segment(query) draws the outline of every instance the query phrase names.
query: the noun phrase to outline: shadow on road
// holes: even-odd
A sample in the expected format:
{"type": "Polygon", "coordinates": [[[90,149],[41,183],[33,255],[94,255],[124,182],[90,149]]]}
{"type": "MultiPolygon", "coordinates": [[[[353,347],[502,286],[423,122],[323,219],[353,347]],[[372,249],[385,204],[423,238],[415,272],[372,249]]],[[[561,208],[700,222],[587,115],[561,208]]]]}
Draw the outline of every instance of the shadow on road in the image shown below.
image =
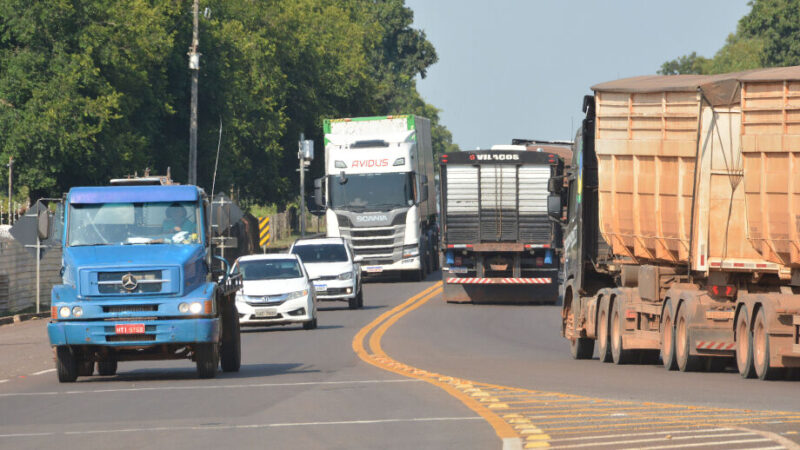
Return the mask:
{"type": "MultiPolygon", "coordinates": [[[[101,376],[85,377],[80,377],[77,383],[104,383],[127,382],[168,381],[198,379],[196,371],[192,366],[184,368],[174,369],[137,369],[129,372],[121,371],[115,376],[105,377],[101,376]]],[[[292,373],[292,374],[313,373],[319,372],[319,370],[295,370],[304,364],[294,363],[284,364],[242,364],[239,372],[218,372],[216,379],[235,379],[254,378],[292,373]]],[[[124,370],[124,363],[121,363],[120,368],[124,370]]]]}

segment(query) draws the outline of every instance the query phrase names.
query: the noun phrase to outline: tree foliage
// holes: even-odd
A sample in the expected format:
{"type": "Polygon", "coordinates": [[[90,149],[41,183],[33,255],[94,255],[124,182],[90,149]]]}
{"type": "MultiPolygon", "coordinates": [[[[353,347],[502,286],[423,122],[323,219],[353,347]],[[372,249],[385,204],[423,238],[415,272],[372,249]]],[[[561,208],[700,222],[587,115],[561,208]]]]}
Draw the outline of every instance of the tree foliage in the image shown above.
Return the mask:
{"type": "Polygon", "coordinates": [[[740,19],[735,33],[728,36],[724,45],[712,58],[699,57],[695,52],[664,63],[658,73],[663,74],[712,74],[739,71],[763,67],[800,65],[800,0],[754,0],[749,3],[751,11],[740,19]]]}
{"type": "MultiPolygon", "coordinates": [[[[320,147],[322,118],[411,113],[432,118],[435,151],[442,152],[453,150],[451,133],[438,123],[438,110],[420,97],[415,82],[438,58],[424,32],[412,28],[413,12],[400,0],[204,0],[200,6],[211,10],[211,18],[201,18],[200,39],[201,62],[199,103],[198,172],[200,184],[210,189],[221,122],[223,128],[217,190],[235,187],[242,196],[261,203],[285,202],[296,195],[297,138],[302,131],[320,147]]],[[[162,174],[170,166],[175,179],[185,180],[188,160],[189,73],[186,54],[191,35],[191,0],[0,0],[0,159],[14,156],[17,184],[31,187],[34,195],[57,195],[74,185],[105,184],[108,179],[148,167],[162,174]]],[[[320,161],[312,169],[321,171],[320,161]]]]}

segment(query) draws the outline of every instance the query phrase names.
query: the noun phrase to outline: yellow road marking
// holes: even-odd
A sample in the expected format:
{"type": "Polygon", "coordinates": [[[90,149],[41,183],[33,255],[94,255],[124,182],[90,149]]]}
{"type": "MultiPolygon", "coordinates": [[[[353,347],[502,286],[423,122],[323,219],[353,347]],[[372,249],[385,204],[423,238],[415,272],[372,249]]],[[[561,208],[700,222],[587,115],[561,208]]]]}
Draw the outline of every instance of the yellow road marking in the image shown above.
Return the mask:
{"type": "Polygon", "coordinates": [[[364,361],[377,367],[400,375],[425,381],[442,389],[485,419],[501,439],[524,439],[524,448],[548,447],[552,434],[562,435],[583,434],[610,429],[635,428],[645,430],[666,430],[676,428],[694,428],[712,425],[755,424],[778,419],[790,424],[800,417],[797,412],[759,411],[647,402],[619,401],[553,392],[539,391],[472,381],[420,369],[394,360],[382,350],[381,341],[387,330],[408,313],[417,309],[442,292],[442,283],[438,282],[382,314],[357,332],[352,343],[353,350],[364,361]]]}
{"type": "Polygon", "coordinates": [[[363,360],[368,363],[385,370],[405,376],[421,379],[442,389],[482,417],[491,425],[498,437],[502,439],[511,438],[519,438],[519,434],[493,411],[483,405],[461,390],[473,389],[473,383],[468,381],[422,371],[404,364],[399,363],[388,356],[381,347],[381,340],[385,332],[402,317],[421,306],[430,299],[441,293],[443,284],[439,282],[399,305],[384,313],[360,330],[353,339],[352,346],[356,354],[363,360]],[[364,340],[371,331],[373,332],[369,339],[369,346],[373,353],[368,353],[364,346],[364,340]],[[405,370],[397,368],[402,366],[405,370]]]}

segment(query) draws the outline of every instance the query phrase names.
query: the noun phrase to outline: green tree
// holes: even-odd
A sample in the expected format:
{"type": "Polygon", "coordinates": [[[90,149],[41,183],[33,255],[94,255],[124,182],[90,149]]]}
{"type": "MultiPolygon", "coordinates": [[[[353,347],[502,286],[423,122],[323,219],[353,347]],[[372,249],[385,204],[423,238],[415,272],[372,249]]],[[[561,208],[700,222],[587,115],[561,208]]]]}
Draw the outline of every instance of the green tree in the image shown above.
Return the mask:
{"type": "Polygon", "coordinates": [[[800,65],[800,0],[754,0],[749,3],[751,11],[739,20],[736,33],[728,36],[723,47],[711,59],[698,56],[695,52],[664,63],[658,73],[663,74],[712,74],[739,71],[763,67],[800,65]]]}

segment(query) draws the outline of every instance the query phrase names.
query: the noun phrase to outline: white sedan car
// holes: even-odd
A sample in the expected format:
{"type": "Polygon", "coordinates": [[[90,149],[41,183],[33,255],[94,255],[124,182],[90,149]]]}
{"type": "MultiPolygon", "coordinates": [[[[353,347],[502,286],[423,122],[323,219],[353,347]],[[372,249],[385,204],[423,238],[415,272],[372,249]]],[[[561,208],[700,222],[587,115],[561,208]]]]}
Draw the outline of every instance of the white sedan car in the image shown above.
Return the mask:
{"type": "Polygon", "coordinates": [[[354,261],[354,255],[352,249],[347,241],[341,238],[313,238],[309,239],[298,239],[292,246],[289,252],[300,257],[313,283],[318,301],[340,301],[347,302],[350,309],[355,309],[363,307],[363,295],[360,265],[354,261]]]}
{"type": "Polygon", "coordinates": [[[236,261],[233,270],[242,273],[243,287],[236,295],[236,305],[240,318],[240,326],[263,326],[302,323],[305,330],[317,328],[317,316],[315,292],[301,261],[296,255],[287,254],[244,255],[236,261]]]}

